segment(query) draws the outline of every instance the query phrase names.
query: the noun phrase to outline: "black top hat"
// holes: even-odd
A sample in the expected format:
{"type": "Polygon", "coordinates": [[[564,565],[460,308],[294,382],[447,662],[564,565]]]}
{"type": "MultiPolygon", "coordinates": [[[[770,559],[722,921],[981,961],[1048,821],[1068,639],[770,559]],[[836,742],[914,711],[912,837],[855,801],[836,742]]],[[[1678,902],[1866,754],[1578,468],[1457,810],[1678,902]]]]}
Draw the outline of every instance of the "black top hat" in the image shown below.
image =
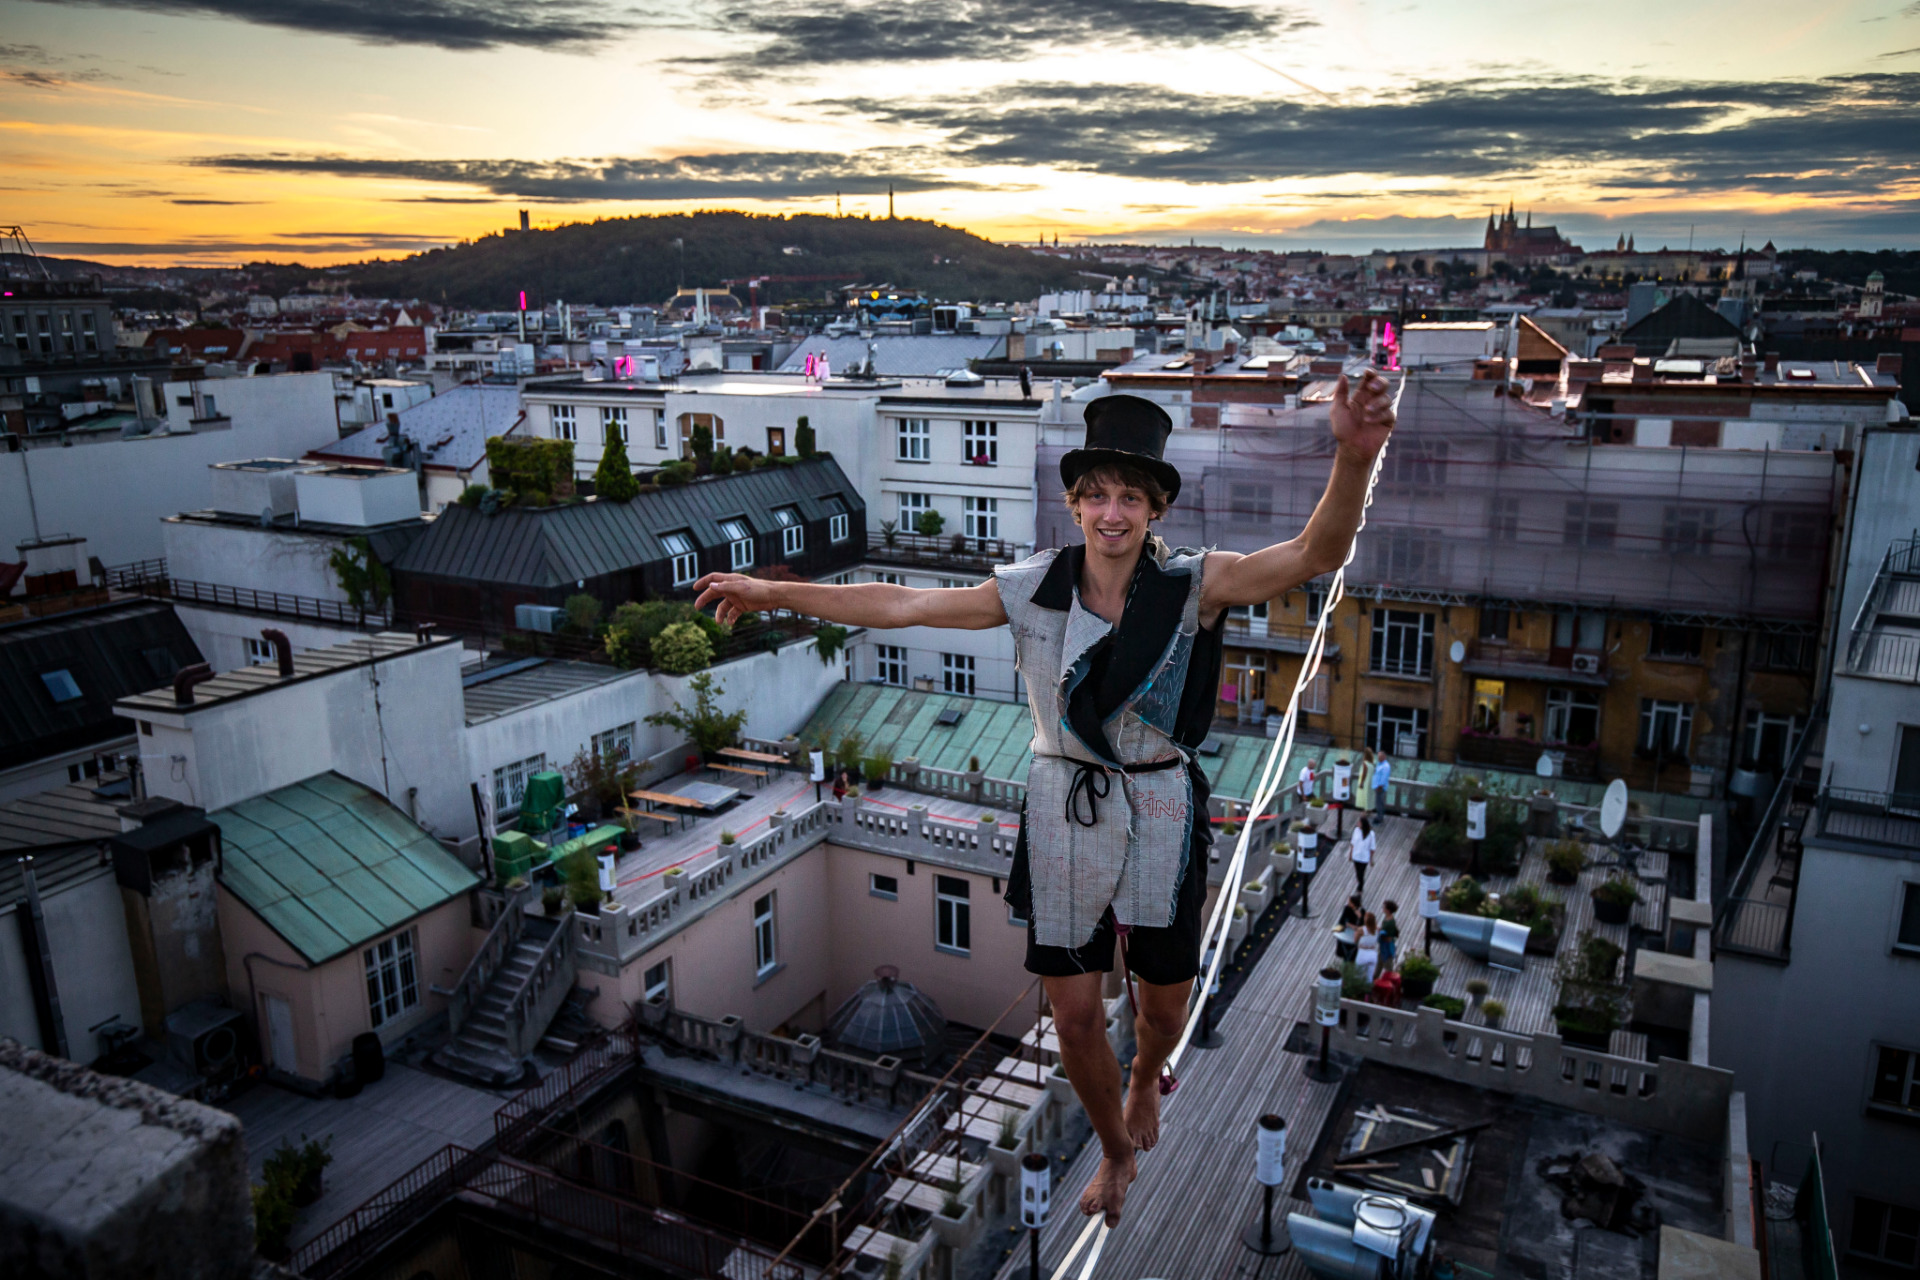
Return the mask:
{"type": "Polygon", "coordinates": [[[1060,461],[1060,474],[1065,485],[1070,490],[1080,477],[1099,466],[1118,463],[1133,466],[1153,476],[1166,491],[1169,502],[1177,497],[1182,483],[1178,470],[1162,458],[1173,423],[1166,411],[1150,400],[1135,395],[1113,394],[1090,400],[1083,411],[1087,429],[1084,447],[1067,452],[1060,461]]]}

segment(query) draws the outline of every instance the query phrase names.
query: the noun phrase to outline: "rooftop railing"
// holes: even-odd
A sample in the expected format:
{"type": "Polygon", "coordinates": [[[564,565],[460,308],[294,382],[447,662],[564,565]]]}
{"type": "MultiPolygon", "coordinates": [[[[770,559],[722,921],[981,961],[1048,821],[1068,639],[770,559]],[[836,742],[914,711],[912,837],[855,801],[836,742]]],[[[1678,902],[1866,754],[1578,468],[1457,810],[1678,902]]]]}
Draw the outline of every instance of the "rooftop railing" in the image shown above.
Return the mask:
{"type": "Polygon", "coordinates": [[[976,573],[986,573],[994,566],[1022,559],[1023,547],[1002,539],[970,537],[963,533],[926,535],[896,530],[869,532],[866,559],[870,562],[924,568],[950,568],[976,573]]]}

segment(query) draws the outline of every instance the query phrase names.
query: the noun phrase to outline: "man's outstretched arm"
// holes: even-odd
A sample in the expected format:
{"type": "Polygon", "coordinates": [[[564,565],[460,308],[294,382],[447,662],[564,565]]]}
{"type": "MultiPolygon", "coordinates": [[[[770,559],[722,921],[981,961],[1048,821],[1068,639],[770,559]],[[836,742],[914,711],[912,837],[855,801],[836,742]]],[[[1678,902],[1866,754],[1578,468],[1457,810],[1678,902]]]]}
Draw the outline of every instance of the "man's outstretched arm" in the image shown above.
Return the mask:
{"type": "Polygon", "coordinates": [[[972,587],[917,589],[888,583],[822,584],[760,579],[732,573],[712,573],[696,582],[696,608],[717,602],[716,617],[728,626],[746,612],[783,609],[849,626],[891,628],[919,625],[955,629],[988,629],[1008,622],[993,578],[972,587]]]}
{"type": "Polygon", "coordinates": [[[1201,611],[1203,624],[1210,626],[1227,607],[1266,602],[1344,564],[1361,521],[1372,463],[1395,426],[1392,399],[1385,380],[1370,369],[1350,392],[1345,376],[1337,384],[1330,421],[1336,442],[1335,463],[1326,490],[1303,531],[1294,538],[1250,554],[1214,551],[1207,560],[1201,611]]]}

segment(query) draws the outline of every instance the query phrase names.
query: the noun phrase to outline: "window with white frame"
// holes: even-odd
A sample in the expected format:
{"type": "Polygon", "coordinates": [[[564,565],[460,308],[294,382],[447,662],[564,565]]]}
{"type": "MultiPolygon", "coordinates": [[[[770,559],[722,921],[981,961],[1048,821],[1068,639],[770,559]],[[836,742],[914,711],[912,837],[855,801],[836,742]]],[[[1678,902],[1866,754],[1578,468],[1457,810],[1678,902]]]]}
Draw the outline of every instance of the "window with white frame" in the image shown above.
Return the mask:
{"type": "Polygon", "coordinates": [[[936,932],[936,947],[941,950],[962,954],[970,953],[970,883],[962,877],[935,876],[936,932]]]}
{"type": "Polygon", "coordinates": [[[898,877],[876,873],[869,873],[869,891],[871,896],[887,900],[898,900],[898,877]]]}
{"type": "Polygon", "coordinates": [[[672,558],[672,582],[675,587],[690,585],[699,578],[697,549],[689,531],[678,531],[662,535],[661,542],[672,558]]]}
{"type": "Polygon", "coordinates": [[[1305,586],[1305,615],[1306,626],[1316,626],[1324,609],[1327,597],[1327,588],[1323,585],[1310,583],[1305,586]]]}
{"type": "Polygon", "coordinates": [[[248,666],[261,665],[275,661],[275,654],[271,642],[259,637],[248,637],[244,639],[246,660],[248,666]]]}
{"type": "Polygon", "coordinates": [[[1638,749],[1644,755],[1684,758],[1690,749],[1694,707],[1691,703],[1643,698],[1641,702],[1641,714],[1638,749]]]}
{"type": "Polygon", "coordinates": [[[1432,674],[1432,654],[1435,631],[1435,615],[1427,612],[1391,609],[1376,609],[1373,614],[1370,671],[1382,674],[1425,677],[1432,674]]]}
{"type": "Polygon", "coordinates": [[[1777,715],[1761,712],[1749,712],[1746,718],[1743,743],[1745,767],[1771,773],[1782,772],[1804,726],[1804,719],[1797,714],[1777,715]]]}
{"type": "Polygon", "coordinates": [[[974,580],[942,577],[937,579],[937,587],[943,589],[964,589],[979,585],[974,580]]]}
{"type": "Polygon", "coordinates": [[[931,495],[923,493],[899,493],[897,497],[897,526],[900,530],[911,533],[916,531],[920,517],[933,508],[931,495]]]}
{"type": "Polygon", "coordinates": [[[904,576],[896,572],[884,571],[873,571],[871,577],[873,582],[895,585],[904,585],[904,576]]]}
{"type": "Polygon", "coordinates": [[[976,465],[998,465],[998,445],[997,422],[965,420],[963,424],[963,443],[965,460],[976,465]]]}
{"type": "Polygon", "coordinates": [[[930,420],[919,418],[901,418],[896,423],[896,458],[901,461],[930,462],[930,420]]]}
{"type": "Polygon", "coordinates": [[[517,811],[524,795],[527,779],[545,768],[545,755],[541,753],[495,769],[493,776],[494,807],[497,815],[517,811]]]}
{"type": "Polygon", "coordinates": [[[1597,695],[1589,691],[1551,688],[1547,690],[1544,740],[1549,743],[1580,747],[1592,746],[1597,740],[1599,701],[1597,695]]]}
{"type": "Polygon", "coordinates": [[[1619,522],[1620,508],[1619,503],[1576,500],[1566,503],[1563,531],[1563,545],[1593,549],[1603,549],[1614,547],[1619,522]]]}
{"type": "Polygon", "coordinates": [[[963,497],[963,531],[967,537],[982,539],[998,539],[998,521],[997,498],[963,497]]]}
{"type": "Polygon", "coordinates": [[[751,567],[754,562],[752,531],[743,518],[731,518],[720,521],[720,527],[724,536],[729,539],[731,571],[739,572],[751,567]]]}
{"type": "Polygon", "coordinates": [[[591,746],[593,756],[597,759],[604,759],[610,756],[617,762],[626,763],[632,759],[635,734],[637,722],[629,722],[593,736],[591,746]]]}
{"type": "Polygon", "coordinates": [[[666,413],[663,408],[653,409],[654,427],[654,448],[663,451],[667,449],[667,434],[666,413]]]}
{"type": "Polygon", "coordinates": [[[1871,1259],[1905,1269],[1920,1268],[1920,1210],[1856,1194],[1853,1198],[1853,1220],[1848,1242],[1848,1253],[1853,1256],[1871,1259]]]}
{"type": "Polygon", "coordinates": [[[555,405],[550,408],[550,416],[553,438],[559,440],[578,441],[576,406],[568,405],[555,405]]]}
{"type": "Polygon", "coordinates": [[[975,659],[973,655],[944,653],[941,655],[944,691],[951,694],[974,695],[976,691],[975,676],[975,659]]]}
{"type": "Polygon", "coordinates": [[[419,1004],[419,995],[414,930],[409,929],[365,948],[363,957],[371,1027],[377,1029],[419,1004]]]}
{"type": "Polygon", "coordinates": [[[844,500],[835,494],[822,499],[829,511],[829,538],[832,543],[845,542],[850,536],[850,514],[844,500]]]}
{"type": "Polygon", "coordinates": [[[1368,703],[1365,745],[1385,754],[1424,757],[1429,723],[1428,709],[1368,703]]]}
{"type": "Polygon", "coordinates": [[[1302,691],[1300,711],[1310,714],[1329,714],[1330,704],[1330,677],[1328,672],[1317,672],[1302,691]]]}
{"type": "Polygon", "coordinates": [[[906,685],[906,652],[904,646],[879,644],[875,646],[876,658],[876,676],[884,684],[902,686],[906,685]]]}
{"type": "Polygon", "coordinates": [[[643,1001],[649,1002],[658,998],[665,998],[671,1003],[671,960],[664,960],[645,969],[643,977],[643,1001]]]}
{"type": "Polygon", "coordinates": [[[1869,1097],[1872,1109],[1894,1111],[1902,1114],[1920,1117],[1920,1052],[1890,1045],[1874,1045],[1874,1074],[1869,1097]]]}
{"type": "Polygon", "coordinates": [[[628,409],[622,408],[606,408],[602,409],[603,442],[609,445],[617,440],[624,443],[627,439],[628,419],[628,409]]]}
{"type": "Polygon", "coordinates": [[[1664,507],[1662,535],[1662,552],[1671,555],[1704,555],[1712,553],[1717,513],[1713,507],[1678,505],[1664,507]]]}
{"type": "Polygon", "coordinates": [[[800,554],[804,549],[804,525],[796,509],[789,507],[783,507],[774,509],[774,516],[781,529],[783,555],[789,557],[800,554]]]}
{"type": "Polygon", "coordinates": [[[1899,904],[1899,916],[1895,933],[1894,950],[1908,954],[1920,954],[1920,882],[1909,881],[1903,884],[1899,904]]]}
{"type": "Polygon", "coordinates": [[[757,977],[765,977],[778,966],[775,926],[775,893],[771,892],[754,900],[752,921],[754,945],[755,972],[757,977]]]}

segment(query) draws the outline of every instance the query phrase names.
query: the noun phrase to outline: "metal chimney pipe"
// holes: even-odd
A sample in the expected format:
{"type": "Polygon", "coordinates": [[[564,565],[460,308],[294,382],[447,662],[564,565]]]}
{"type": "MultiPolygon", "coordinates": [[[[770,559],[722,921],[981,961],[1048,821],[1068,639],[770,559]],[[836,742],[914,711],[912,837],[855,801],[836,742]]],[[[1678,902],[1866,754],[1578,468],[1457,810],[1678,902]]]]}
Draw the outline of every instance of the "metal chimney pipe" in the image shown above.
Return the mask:
{"type": "Polygon", "coordinates": [[[192,706],[195,702],[193,687],[212,679],[215,674],[211,666],[205,663],[199,663],[181,669],[174,677],[172,688],[176,706],[192,706]]]}
{"type": "Polygon", "coordinates": [[[281,678],[291,677],[294,673],[292,646],[289,638],[283,630],[272,628],[266,628],[261,631],[261,637],[272,645],[276,655],[278,674],[281,678]]]}

